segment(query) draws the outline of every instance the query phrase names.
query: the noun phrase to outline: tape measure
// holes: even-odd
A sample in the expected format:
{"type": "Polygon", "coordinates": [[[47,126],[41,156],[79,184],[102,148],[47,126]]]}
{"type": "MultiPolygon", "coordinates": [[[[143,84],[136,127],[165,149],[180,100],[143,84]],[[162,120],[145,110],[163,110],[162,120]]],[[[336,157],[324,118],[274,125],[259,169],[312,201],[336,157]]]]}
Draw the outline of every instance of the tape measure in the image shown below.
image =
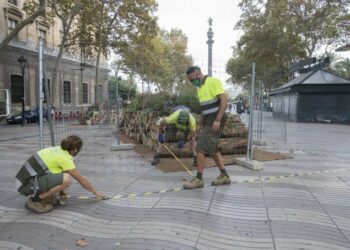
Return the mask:
{"type": "MultiPolygon", "coordinates": [[[[298,177],[313,175],[317,174],[326,173],[336,172],[350,170],[350,168],[340,168],[342,169],[330,170],[320,171],[306,172],[302,172],[295,174],[284,175],[278,176],[272,176],[253,179],[237,181],[231,181],[231,184],[251,183],[260,182],[264,182],[279,179],[298,177]]],[[[122,195],[118,195],[118,194],[111,197],[108,199],[117,199],[115,200],[127,198],[142,197],[146,197],[152,195],[173,192],[178,192],[184,190],[184,188],[182,187],[178,187],[176,188],[159,190],[157,191],[152,191],[136,193],[131,193],[122,195]]],[[[82,199],[97,199],[102,200],[102,198],[91,197],[87,196],[67,196],[71,198],[82,199]]],[[[213,186],[210,184],[205,184],[205,186],[203,187],[213,186]]]]}

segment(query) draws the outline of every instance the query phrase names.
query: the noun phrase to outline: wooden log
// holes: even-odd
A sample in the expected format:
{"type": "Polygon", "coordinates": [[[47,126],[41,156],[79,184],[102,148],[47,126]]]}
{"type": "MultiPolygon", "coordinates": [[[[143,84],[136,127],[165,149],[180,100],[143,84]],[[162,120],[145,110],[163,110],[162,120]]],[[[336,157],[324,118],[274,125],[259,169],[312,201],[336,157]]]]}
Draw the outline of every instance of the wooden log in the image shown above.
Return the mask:
{"type": "MultiPolygon", "coordinates": [[[[150,112],[146,114],[141,111],[137,111],[137,112],[125,114],[124,120],[128,122],[125,126],[125,134],[137,142],[146,145],[150,148],[156,150],[157,146],[158,131],[157,120],[159,119],[158,112],[150,112]]],[[[225,124],[225,127],[221,136],[220,143],[220,149],[223,154],[241,154],[246,152],[247,142],[247,136],[248,130],[245,128],[238,115],[231,115],[229,114],[225,124]]],[[[187,142],[185,147],[182,149],[177,149],[177,139],[173,138],[175,142],[165,144],[179,157],[183,157],[192,156],[192,152],[190,146],[190,142],[187,142]]],[[[161,157],[172,157],[170,153],[164,148],[161,149],[161,157]]],[[[200,130],[199,125],[197,128],[197,140],[200,130]]]]}
{"type": "Polygon", "coordinates": [[[247,137],[248,133],[248,129],[244,127],[236,127],[238,128],[234,128],[228,129],[230,128],[224,128],[224,129],[221,136],[226,138],[229,137],[247,137]]]}
{"type": "Polygon", "coordinates": [[[245,138],[222,138],[221,137],[219,146],[221,154],[241,154],[246,153],[247,145],[247,139],[245,138]]]}

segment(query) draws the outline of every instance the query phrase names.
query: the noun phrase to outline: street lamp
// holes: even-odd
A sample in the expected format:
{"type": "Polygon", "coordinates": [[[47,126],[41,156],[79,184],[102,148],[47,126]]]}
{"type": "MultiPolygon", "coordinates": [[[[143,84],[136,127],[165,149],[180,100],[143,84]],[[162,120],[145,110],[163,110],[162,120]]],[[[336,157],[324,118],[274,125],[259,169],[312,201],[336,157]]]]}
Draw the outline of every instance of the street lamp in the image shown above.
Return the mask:
{"type": "Polygon", "coordinates": [[[27,59],[22,56],[19,59],[18,57],[18,61],[20,64],[22,76],[23,95],[22,96],[22,127],[24,124],[24,117],[25,101],[24,82],[25,72],[25,68],[27,61],[27,59]]]}

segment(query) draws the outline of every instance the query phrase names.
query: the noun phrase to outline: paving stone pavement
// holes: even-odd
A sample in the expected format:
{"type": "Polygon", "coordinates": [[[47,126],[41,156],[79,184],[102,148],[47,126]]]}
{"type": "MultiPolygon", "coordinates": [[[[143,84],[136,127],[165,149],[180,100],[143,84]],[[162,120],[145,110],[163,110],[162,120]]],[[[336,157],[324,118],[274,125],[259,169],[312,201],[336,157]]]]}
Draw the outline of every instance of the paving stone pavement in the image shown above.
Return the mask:
{"type": "MultiPolygon", "coordinates": [[[[279,148],[279,152],[293,152],[293,159],[266,162],[263,170],[255,171],[235,165],[226,166],[233,181],[262,179],[268,177],[322,171],[316,174],[233,184],[227,186],[213,187],[209,185],[204,188],[195,190],[183,190],[122,198],[117,195],[137,194],[181,187],[184,177],[188,178],[187,172],[162,173],[134,151],[109,151],[114,138],[100,135],[94,131],[75,130],[77,134],[86,133],[90,134],[81,153],[76,159],[77,165],[81,172],[90,179],[99,190],[115,198],[103,201],[78,198],[82,196],[92,196],[74,181],[69,189],[71,197],[67,205],[58,207],[50,213],[39,215],[31,213],[24,208],[24,198],[15,191],[14,176],[20,166],[38,147],[37,137],[21,137],[21,135],[35,134],[38,126],[30,125],[25,127],[0,125],[0,249],[165,249],[318,249],[350,249],[350,153],[349,126],[329,124],[316,124],[288,123],[288,132],[287,145],[279,148]],[[89,244],[84,247],[78,246],[74,242],[82,238],[89,244]]],[[[219,174],[217,168],[209,168],[204,171],[204,178],[207,184],[219,174]]],[[[273,146],[266,149],[277,150],[273,146]]]]}

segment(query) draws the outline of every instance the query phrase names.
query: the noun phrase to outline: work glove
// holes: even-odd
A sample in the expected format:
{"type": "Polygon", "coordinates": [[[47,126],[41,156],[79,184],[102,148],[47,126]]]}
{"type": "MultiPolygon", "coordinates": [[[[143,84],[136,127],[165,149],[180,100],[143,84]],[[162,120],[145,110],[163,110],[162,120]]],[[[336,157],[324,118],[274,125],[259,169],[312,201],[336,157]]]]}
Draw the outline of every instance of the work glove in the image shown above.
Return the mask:
{"type": "Polygon", "coordinates": [[[162,133],[161,132],[158,136],[158,142],[162,144],[164,143],[164,134],[162,133]]]}
{"type": "Polygon", "coordinates": [[[184,148],[186,142],[184,141],[179,141],[178,145],[176,146],[181,149],[184,148]]]}

